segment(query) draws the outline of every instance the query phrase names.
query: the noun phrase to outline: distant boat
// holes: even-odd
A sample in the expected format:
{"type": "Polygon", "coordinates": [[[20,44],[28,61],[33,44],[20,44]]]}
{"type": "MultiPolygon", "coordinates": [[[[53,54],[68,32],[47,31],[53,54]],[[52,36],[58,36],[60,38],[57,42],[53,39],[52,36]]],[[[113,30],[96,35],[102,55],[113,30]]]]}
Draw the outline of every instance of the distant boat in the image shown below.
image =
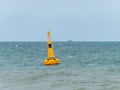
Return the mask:
{"type": "Polygon", "coordinates": [[[73,42],[73,40],[69,40],[66,42],[73,42]]]}

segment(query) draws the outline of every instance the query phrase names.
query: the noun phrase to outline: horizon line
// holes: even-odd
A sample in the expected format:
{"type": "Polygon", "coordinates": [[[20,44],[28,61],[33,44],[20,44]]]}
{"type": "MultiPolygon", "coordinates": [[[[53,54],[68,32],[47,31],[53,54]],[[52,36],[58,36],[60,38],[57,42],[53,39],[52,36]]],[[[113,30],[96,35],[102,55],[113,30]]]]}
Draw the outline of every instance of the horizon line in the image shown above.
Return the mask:
{"type": "MultiPolygon", "coordinates": [[[[80,41],[76,40],[66,40],[64,41],[60,40],[62,41],[56,40],[51,40],[54,42],[120,42],[120,41],[116,40],[102,40],[104,41],[98,40],[100,41],[94,40],[85,40],[87,41],[83,40],[78,40],[80,41]]],[[[24,41],[20,40],[22,41],[18,40],[19,41],[16,40],[12,41],[14,40],[9,41],[11,40],[7,41],[8,40],[4,41],[0,41],[1,42],[47,42],[47,40],[45,41],[35,41],[23,40],[24,41]]]]}

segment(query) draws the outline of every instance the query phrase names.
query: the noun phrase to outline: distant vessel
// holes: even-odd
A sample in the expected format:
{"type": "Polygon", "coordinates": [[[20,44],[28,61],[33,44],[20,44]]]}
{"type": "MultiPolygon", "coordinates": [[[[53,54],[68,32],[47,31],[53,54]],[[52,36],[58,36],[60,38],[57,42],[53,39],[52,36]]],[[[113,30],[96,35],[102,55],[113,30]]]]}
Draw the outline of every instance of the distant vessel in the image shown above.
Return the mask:
{"type": "Polygon", "coordinates": [[[69,40],[66,42],[73,42],[73,40],[69,40]]]}
{"type": "Polygon", "coordinates": [[[60,59],[59,58],[55,58],[54,55],[54,51],[52,46],[52,42],[50,32],[48,32],[48,59],[46,59],[43,61],[45,65],[52,65],[59,64],[60,63],[60,59]]]}

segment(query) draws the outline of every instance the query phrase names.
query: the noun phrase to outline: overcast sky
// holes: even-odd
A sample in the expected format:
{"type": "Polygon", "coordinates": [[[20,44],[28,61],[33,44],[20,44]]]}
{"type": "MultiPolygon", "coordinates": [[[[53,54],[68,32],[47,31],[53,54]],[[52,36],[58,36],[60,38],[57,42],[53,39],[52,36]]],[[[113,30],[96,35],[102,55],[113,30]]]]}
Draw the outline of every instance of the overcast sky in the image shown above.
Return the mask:
{"type": "Polygon", "coordinates": [[[82,41],[120,41],[120,0],[0,0],[0,41],[46,41],[47,37],[46,33],[48,30],[51,31],[52,37],[53,40],[58,41],[65,41],[69,40],[82,41]]]}

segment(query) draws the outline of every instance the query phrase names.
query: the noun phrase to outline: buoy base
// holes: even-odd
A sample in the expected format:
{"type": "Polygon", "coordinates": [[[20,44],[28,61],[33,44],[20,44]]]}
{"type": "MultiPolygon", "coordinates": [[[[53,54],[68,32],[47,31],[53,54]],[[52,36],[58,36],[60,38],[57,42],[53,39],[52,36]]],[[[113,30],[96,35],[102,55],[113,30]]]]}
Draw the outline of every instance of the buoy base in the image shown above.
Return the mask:
{"type": "Polygon", "coordinates": [[[45,59],[44,61],[44,65],[55,65],[60,63],[60,59],[58,58],[54,58],[56,59],[45,59]]]}

